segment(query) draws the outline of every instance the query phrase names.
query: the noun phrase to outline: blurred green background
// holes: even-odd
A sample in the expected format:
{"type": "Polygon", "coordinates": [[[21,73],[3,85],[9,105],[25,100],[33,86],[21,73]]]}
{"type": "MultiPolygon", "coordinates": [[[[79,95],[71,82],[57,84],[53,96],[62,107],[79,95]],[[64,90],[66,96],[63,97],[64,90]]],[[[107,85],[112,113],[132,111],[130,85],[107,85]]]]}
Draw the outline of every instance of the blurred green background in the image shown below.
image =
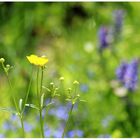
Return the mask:
{"type": "MultiPolygon", "coordinates": [[[[126,2],[112,2],[114,3],[106,2],[43,2],[22,3],[16,2],[0,2],[0,57],[4,57],[7,63],[13,66],[13,68],[10,73],[10,78],[14,87],[14,91],[9,90],[8,83],[1,67],[0,72],[0,107],[11,107],[12,103],[9,96],[10,92],[16,95],[17,99],[24,98],[31,74],[31,66],[25,57],[31,54],[46,55],[49,60],[44,78],[44,85],[47,86],[50,82],[54,82],[59,87],[59,77],[63,76],[65,78],[64,83],[64,89],[71,87],[73,81],[77,79],[80,83],[79,91],[82,99],[86,100],[86,103],[79,103],[76,107],[73,113],[70,125],[67,131],[68,133],[66,137],[83,137],[87,138],[96,137],[140,137],[140,112],[138,108],[140,105],[139,82],[138,85],[138,89],[133,93],[127,93],[132,95],[131,101],[132,100],[136,106],[133,110],[135,114],[131,120],[125,108],[125,103],[122,98],[116,94],[117,87],[115,86],[116,78],[115,72],[122,59],[129,60],[140,55],[140,3],[126,2]],[[119,9],[123,9],[125,12],[120,40],[115,43],[117,58],[113,56],[109,48],[104,51],[103,58],[99,55],[97,48],[99,43],[98,34],[99,27],[103,25],[110,26],[113,20],[112,12],[119,9]],[[102,67],[101,63],[101,59],[104,59],[105,67],[102,67]],[[135,126],[133,121],[137,124],[135,126]]],[[[46,113],[45,128],[45,137],[61,137],[61,129],[65,122],[63,116],[67,114],[67,109],[65,108],[67,103],[64,98],[66,93],[61,90],[61,97],[57,97],[55,105],[49,107],[50,113],[46,113]],[[58,106],[63,106],[60,110],[62,117],[57,114],[58,106]]],[[[0,111],[0,137],[20,137],[20,126],[15,115],[0,111]]],[[[26,137],[39,137],[39,129],[38,115],[35,110],[27,109],[25,115],[26,137]]],[[[36,76],[35,74],[28,102],[35,103],[36,101],[35,82],[36,76]]]]}

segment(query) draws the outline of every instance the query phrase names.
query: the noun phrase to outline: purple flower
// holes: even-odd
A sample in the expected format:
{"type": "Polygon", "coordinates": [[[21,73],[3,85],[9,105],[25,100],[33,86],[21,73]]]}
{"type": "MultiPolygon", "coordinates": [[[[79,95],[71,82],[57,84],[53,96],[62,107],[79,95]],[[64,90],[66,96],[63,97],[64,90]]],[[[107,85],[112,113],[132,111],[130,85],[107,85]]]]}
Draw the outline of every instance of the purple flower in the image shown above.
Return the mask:
{"type": "Polygon", "coordinates": [[[124,12],[123,10],[115,10],[113,14],[114,16],[114,31],[116,34],[121,32],[123,22],[124,12]]]}
{"type": "Polygon", "coordinates": [[[99,49],[101,50],[107,47],[108,47],[109,43],[108,45],[108,29],[106,27],[102,26],[101,28],[100,26],[99,33],[99,49]]]}
{"type": "Polygon", "coordinates": [[[84,134],[82,130],[72,130],[68,132],[67,135],[67,136],[71,138],[76,137],[83,137],[83,133],[84,134]]]}
{"type": "Polygon", "coordinates": [[[62,119],[66,120],[68,116],[67,110],[68,112],[67,107],[63,106],[59,106],[59,107],[51,109],[50,111],[49,109],[49,115],[53,115],[61,119],[62,119]]]}
{"type": "Polygon", "coordinates": [[[63,129],[62,128],[58,128],[58,129],[54,131],[53,136],[55,138],[61,138],[63,133],[63,129]]]}
{"type": "Polygon", "coordinates": [[[16,122],[14,121],[18,121],[18,116],[14,114],[12,114],[10,118],[10,120],[16,122]]]}
{"type": "Polygon", "coordinates": [[[16,130],[16,127],[9,122],[10,121],[5,121],[3,124],[3,129],[6,130],[16,130]]]}
{"type": "Polygon", "coordinates": [[[130,62],[132,63],[127,64],[125,61],[125,63],[123,62],[119,67],[116,72],[117,77],[118,79],[123,85],[125,87],[130,91],[132,91],[136,89],[138,80],[138,61],[139,60],[135,59],[130,62]]]}
{"type": "Polygon", "coordinates": [[[44,128],[44,134],[46,137],[50,137],[51,135],[51,131],[47,125],[45,125],[44,128]]]}
{"type": "Polygon", "coordinates": [[[116,75],[119,81],[123,83],[124,83],[124,76],[126,72],[126,70],[128,66],[129,65],[125,62],[122,62],[120,66],[118,67],[116,71],[116,75]]]}
{"type": "Polygon", "coordinates": [[[88,85],[85,84],[81,84],[80,86],[80,90],[85,93],[86,91],[87,93],[89,89],[88,85]]]}
{"type": "Polygon", "coordinates": [[[124,77],[124,81],[125,83],[124,84],[127,89],[131,91],[135,90],[137,85],[138,77],[138,60],[134,59],[136,60],[132,60],[132,61],[129,65],[127,69],[124,77]]]}
{"type": "Polygon", "coordinates": [[[24,126],[25,132],[29,132],[32,131],[33,127],[34,126],[26,122],[24,122],[24,126]]]}
{"type": "Polygon", "coordinates": [[[0,134],[0,138],[4,138],[6,137],[2,134],[0,134]]]}
{"type": "Polygon", "coordinates": [[[51,135],[51,130],[49,129],[45,130],[44,133],[45,137],[50,137],[51,135]]]}

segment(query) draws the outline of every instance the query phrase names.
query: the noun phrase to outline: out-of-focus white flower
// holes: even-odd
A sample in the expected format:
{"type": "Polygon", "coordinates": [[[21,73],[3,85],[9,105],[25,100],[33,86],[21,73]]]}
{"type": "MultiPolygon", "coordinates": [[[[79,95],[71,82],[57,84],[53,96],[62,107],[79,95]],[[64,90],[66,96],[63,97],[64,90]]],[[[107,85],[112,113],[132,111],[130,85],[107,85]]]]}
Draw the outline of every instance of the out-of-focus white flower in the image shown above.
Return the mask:
{"type": "Polygon", "coordinates": [[[116,96],[123,97],[125,97],[127,94],[127,89],[123,87],[119,87],[117,88],[116,88],[114,92],[116,96]]]}

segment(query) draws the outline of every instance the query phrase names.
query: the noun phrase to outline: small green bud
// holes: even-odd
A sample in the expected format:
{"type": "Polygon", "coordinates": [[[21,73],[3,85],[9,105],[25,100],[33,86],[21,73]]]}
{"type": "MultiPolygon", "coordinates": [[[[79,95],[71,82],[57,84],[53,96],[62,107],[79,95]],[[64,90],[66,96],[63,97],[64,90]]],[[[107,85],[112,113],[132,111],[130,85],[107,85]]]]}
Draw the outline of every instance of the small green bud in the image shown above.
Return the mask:
{"type": "Polygon", "coordinates": [[[60,81],[64,81],[64,77],[60,77],[59,79],[60,81]]]}
{"type": "Polygon", "coordinates": [[[77,93],[77,97],[80,97],[79,93],[78,95],[77,93]]]}
{"type": "Polygon", "coordinates": [[[55,84],[52,82],[49,84],[52,86],[55,84]]]}
{"type": "Polygon", "coordinates": [[[75,85],[79,85],[79,82],[75,80],[73,83],[75,85]]]}
{"type": "Polygon", "coordinates": [[[68,90],[70,93],[72,89],[70,88],[68,88],[68,90]]]}
{"type": "Polygon", "coordinates": [[[73,106],[75,103],[75,101],[72,101],[73,106]]]}
{"type": "Polygon", "coordinates": [[[6,68],[8,68],[9,70],[10,66],[9,63],[8,65],[7,63],[6,68]]]}
{"type": "Polygon", "coordinates": [[[0,58],[0,62],[3,63],[5,62],[5,59],[4,58],[0,58]]]}
{"type": "Polygon", "coordinates": [[[58,91],[58,88],[55,88],[56,91],[58,91]]]}
{"type": "Polygon", "coordinates": [[[53,90],[54,88],[55,87],[53,82],[51,82],[50,85],[53,90]]]}

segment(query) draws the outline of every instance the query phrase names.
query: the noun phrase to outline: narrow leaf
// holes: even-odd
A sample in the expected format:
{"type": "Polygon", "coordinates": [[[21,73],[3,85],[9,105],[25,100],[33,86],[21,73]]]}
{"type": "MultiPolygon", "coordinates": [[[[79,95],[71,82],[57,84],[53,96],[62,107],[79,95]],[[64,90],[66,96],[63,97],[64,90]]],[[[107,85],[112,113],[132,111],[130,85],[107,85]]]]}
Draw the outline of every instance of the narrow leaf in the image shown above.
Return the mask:
{"type": "Polygon", "coordinates": [[[19,101],[19,106],[20,112],[22,110],[22,106],[23,100],[21,98],[19,101]]]}
{"type": "Polygon", "coordinates": [[[48,88],[44,86],[41,87],[45,89],[49,92],[50,92],[52,91],[48,88]]]}
{"type": "Polygon", "coordinates": [[[0,107],[0,110],[3,111],[10,113],[16,114],[16,111],[13,110],[9,108],[6,108],[0,107]]]}
{"type": "Polygon", "coordinates": [[[86,102],[86,100],[80,100],[80,102],[86,102]]]}
{"type": "Polygon", "coordinates": [[[44,101],[44,92],[41,96],[41,107],[43,107],[44,101]]]}
{"type": "Polygon", "coordinates": [[[53,102],[46,105],[43,106],[43,108],[47,108],[49,106],[53,104],[53,103],[53,102]]]}
{"type": "Polygon", "coordinates": [[[25,104],[25,106],[30,107],[34,109],[40,110],[39,109],[36,105],[32,104],[25,104]]]}

